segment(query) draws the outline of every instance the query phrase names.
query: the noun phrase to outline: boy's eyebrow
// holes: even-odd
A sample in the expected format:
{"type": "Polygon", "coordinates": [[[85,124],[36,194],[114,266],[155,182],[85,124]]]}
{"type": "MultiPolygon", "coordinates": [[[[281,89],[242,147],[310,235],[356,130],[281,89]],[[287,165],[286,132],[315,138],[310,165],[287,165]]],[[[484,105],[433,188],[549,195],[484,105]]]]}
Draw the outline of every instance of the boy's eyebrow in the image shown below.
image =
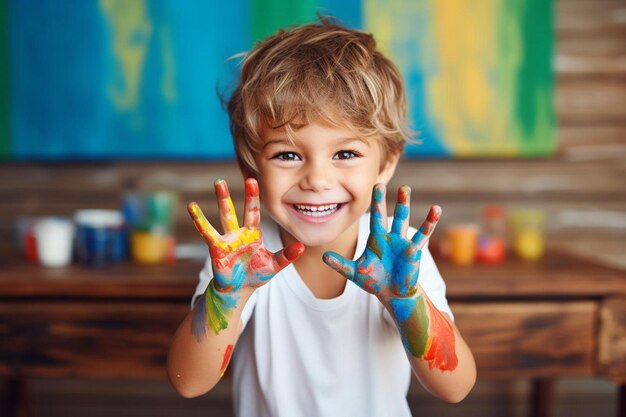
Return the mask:
{"type": "MultiPolygon", "coordinates": [[[[270,139],[263,145],[262,150],[271,145],[281,145],[285,144],[292,145],[295,143],[285,138],[276,138],[274,139],[270,139]]],[[[363,138],[355,137],[347,137],[338,139],[339,145],[343,146],[344,145],[353,142],[360,142],[364,144],[369,146],[369,142],[363,138]]]]}
{"type": "Polygon", "coordinates": [[[287,139],[270,139],[264,143],[262,149],[264,149],[271,145],[291,144],[293,144],[294,143],[287,139]]]}

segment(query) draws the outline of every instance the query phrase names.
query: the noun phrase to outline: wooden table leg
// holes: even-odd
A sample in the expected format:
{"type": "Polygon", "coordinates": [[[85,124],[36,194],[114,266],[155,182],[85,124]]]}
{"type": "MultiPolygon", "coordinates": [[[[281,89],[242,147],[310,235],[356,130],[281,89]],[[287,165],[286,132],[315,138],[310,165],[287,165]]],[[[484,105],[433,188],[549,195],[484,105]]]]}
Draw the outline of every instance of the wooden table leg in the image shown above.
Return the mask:
{"type": "Polygon", "coordinates": [[[27,417],[30,415],[28,385],[26,378],[14,377],[9,377],[7,381],[7,403],[5,406],[7,410],[6,415],[10,417],[27,417]]]}
{"type": "Polygon", "coordinates": [[[532,381],[532,384],[530,417],[550,417],[554,415],[555,401],[555,391],[556,381],[553,379],[547,378],[549,379],[536,379],[532,381]]]}

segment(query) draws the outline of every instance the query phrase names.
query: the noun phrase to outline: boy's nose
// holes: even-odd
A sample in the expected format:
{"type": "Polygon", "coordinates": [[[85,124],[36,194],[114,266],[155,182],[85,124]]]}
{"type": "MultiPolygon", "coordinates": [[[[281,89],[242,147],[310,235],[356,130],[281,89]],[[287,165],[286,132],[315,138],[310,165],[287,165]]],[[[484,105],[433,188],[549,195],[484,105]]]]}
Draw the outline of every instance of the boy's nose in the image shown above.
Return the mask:
{"type": "Polygon", "coordinates": [[[301,188],[307,190],[316,191],[320,191],[332,188],[335,182],[334,169],[333,165],[316,162],[312,162],[306,165],[308,165],[301,180],[301,188]]]}

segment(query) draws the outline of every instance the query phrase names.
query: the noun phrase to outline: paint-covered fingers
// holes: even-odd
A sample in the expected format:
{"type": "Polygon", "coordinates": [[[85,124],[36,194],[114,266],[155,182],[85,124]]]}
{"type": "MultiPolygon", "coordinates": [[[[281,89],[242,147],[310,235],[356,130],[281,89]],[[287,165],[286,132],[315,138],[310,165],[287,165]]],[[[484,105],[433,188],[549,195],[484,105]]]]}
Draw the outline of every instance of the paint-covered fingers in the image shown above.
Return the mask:
{"type": "Polygon", "coordinates": [[[356,269],[356,262],[351,260],[346,259],[340,255],[334,252],[324,252],[322,260],[323,258],[324,263],[334,270],[338,272],[346,278],[350,280],[354,280],[356,269]]]}
{"type": "Polygon", "coordinates": [[[275,272],[277,273],[291,263],[297,259],[304,251],[304,246],[301,242],[296,242],[289,245],[285,248],[275,254],[276,266],[275,272]]]}
{"type": "Polygon", "coordinates": [[[256,179],[252,178],[248,178],[245,183],[245,195],[244,224],[245,227],[258,228],[260,225],[260,209],[259,188],[256,179]]]}
{"type": "Polygon", "coordinates": [[[236,214],[228,188],[226,181],[222,179],[217,179],[214,184],[216,194],[218,198],[218,204],[220,215],[220,221],[225,234],[232,231],[238,230],[239,226],[236,214]]]}
{"type": "Polygon", "coordinates": [[[219,240],[220,236],[213,226],[208,222],[202,211],[196,202],[190,202],[187,207],[189,213],[197,230],[208,244],[211,245],[215,244],[215,242],[219,240]]]}
{"type": "Polygon", "coordinates": [[[397,203],[396,204],[391,232],[405,237],[409,226],[410,208],[410,200],[411,190],[409,186],[404,185],[398,189],[397,203]]]}
{"type": "Polygon", "coordinates": [[[432,206],[426,218],[419,229],[414,235],[411,240],[418,250],[421,250],[425,246],[433,232],[436,226],[440,219],[442,211],[438,205],[434,205],[436,206],[432,206]]]}
{"type": "Polygon", "coordinates": [[[373,188],[371,205],[370,220],[370,233],[374,233],[378,234],[387,232],[386,198],[386,188],[384,184],[378,183],[373,188]]]}

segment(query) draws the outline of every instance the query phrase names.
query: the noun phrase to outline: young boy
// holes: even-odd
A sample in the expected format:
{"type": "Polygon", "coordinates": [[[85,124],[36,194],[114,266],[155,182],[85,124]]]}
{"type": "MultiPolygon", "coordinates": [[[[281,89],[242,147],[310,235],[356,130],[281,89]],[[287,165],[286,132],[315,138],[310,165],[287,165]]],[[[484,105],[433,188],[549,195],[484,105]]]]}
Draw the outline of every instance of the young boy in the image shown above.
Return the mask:
{"type": "Polygon", "coordinates": [[[185,397],[198,396],[210,390],[221,378],[233,352],[234,401],[236,416],[410,416],[406,399],[411,368],[426,390],[445,401],[458,402],[466,396],[475,382],[476,372],[472,354],[451,320],[452,316],[445,297],[445,285],[426,246],[442,211],[433,205],[419,230],[408,228],[410,188],[400,187],[394,216],[389,230],[385,204],[385,184],[391,179],[408,136],[403,80],[394,65],[376,50],[373,36],[335,25],[324,19],[318,24],[311,24],[280,32],[257,45],[244,59],[239,83],[227,104],[238,161],[246,180],[246,199],[242,228],[239,224],[225,181],[215,181],[223,234],[219,234],[193,202],[188,207],[196,227],[208,244],[210,257],[202,271],[191,311],[174,335],[168,359],[168,375],[175,389],[185,397]],[[260,200],[271,220],[260,224],[260,200]]]}

